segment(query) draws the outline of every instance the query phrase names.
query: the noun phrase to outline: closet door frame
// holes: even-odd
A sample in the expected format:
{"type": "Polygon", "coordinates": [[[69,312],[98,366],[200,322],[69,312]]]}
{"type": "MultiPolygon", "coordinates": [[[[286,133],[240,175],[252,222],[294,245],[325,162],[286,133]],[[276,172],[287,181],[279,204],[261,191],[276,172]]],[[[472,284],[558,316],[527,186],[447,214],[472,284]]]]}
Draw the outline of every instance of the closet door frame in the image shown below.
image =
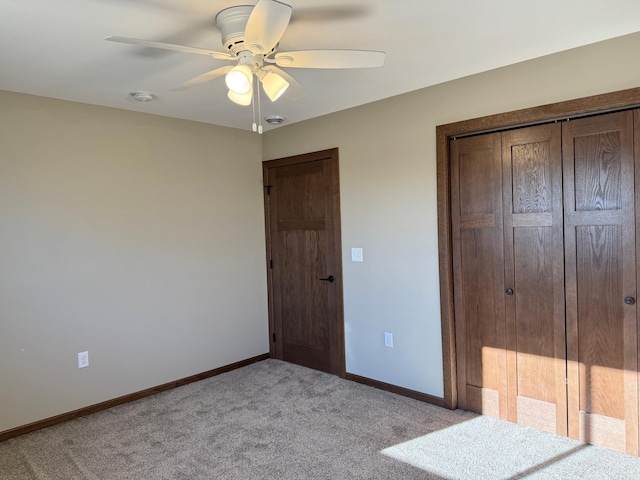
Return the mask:
{"type": "Polygon", "coordinates": [[[444,406],[451,409],[457,408],[457,378],[453,273],[453,259],[451,217],[451,176],[449,142],[456,137],[526,126],[630,108],[640,107],[640,87],[626,90],[509,112],[444,125],[436,126],[438,237],[441,316],[441,325],[443,349],[444,381],[444,406]]]}

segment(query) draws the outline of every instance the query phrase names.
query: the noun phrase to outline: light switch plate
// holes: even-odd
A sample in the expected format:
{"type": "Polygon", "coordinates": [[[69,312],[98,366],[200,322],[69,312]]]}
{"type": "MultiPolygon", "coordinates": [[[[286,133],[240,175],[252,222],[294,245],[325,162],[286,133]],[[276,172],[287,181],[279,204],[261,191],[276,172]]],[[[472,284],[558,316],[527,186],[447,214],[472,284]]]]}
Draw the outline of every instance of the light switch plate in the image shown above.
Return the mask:
{"type": "Polygon", "coordinates": [[[352,262],[363,262],[363,248],[352,248],[351,251],[351,256],[352,262]]]}

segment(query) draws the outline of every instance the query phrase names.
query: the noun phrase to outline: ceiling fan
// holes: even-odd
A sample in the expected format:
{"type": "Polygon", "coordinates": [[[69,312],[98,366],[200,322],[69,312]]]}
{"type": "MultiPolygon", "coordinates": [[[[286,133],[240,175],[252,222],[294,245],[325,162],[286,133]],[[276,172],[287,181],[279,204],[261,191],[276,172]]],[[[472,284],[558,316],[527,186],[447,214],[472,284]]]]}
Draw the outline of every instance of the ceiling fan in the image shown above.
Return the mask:
{"type": "Polygon", "coordinates": [[[245,106],[252,104],[254,100],[254,77],[257,78],[257,89],[261,85],[269,100],[275,101],[282,96],[291,84],[299,87],[297,81],[280,68],[311,68],[330,69],[380,67],[384,64],[385,53],[379,51],[357,50],[311,50],[278,52],[279,43],[289,24],[293,10],[291,6],[274,0],[258,0],[255,6],[243,5],[227,8],[218,13],[215,20],[216,25],[221,32],[223,44],[227,52],[220,52],[206,49],[116,36],[107,36],[105,40],[181,52],[206,55],[218,60],[233,61],[236,65],[229,65],[218,68],[198,76],[180,85],[178,89],[189,88],[224,75],[229,92],[227,97],[237,104],[245,106]]]}

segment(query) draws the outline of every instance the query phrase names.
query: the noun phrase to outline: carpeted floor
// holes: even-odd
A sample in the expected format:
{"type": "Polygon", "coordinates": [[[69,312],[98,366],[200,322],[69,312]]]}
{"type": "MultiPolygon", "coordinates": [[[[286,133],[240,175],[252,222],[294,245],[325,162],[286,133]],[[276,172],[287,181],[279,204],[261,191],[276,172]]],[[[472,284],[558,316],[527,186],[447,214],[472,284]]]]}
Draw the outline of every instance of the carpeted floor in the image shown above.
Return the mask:
{"type": "Polygon", "coordinates": [[[468,412],[447,410],[284,362],[268,360],[244,368],[89,416],[0,443],[0,480],[54,480],[257,479],[584,479],[640,479],[640,459],[468,412]]]}

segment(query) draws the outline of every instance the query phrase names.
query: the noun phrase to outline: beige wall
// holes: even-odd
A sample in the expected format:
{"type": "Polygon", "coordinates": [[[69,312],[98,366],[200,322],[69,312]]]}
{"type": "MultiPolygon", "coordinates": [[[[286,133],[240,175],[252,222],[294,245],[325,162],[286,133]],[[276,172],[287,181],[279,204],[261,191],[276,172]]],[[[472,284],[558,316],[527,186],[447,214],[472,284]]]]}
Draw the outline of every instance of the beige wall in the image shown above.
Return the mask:
{"type": "Polygon", "coordinates": [[[621,89],[640,86],[640,33],[629,36],[481,74],[268,132],[262,138],[250,132],[0,91],[0,431],[254,356],[268,351],[264,235],[260,161],[337,146],[340,152],[347,371],[441,397],[442,375],[437,257],[435,156],[435,125],[621,89]],[[89,350],[91,367],[79,370],[76,364],[77,351],[89,350]],[[364,247],[364,264],[350,262],[350,247],[364,247]],[[383,331],[394,333],[395,348],[383,347],[383,331]]]}
{"type": "Polygon", "coordinates": [[[261,169],[261,138],[251,132],[0,91],[0,431],[1,431],[268,352],[268,333],[261,169]],[[77,369],[77,352],[89,350],[90,368],[77,369]]]}
{"type": "Polygon", "coordinates": [[[436,218],[436,164],[435,127],[441,124],[565,100],[640,86],[640,63],[636,60],[640,47],[640,33],[480,74],[268,132],[264,139],[264,159],[270,159],[339,146],[340,160],[347,371],[356,374],[438,396],[443,395],[440,326],[436,218]],[[364,247],[364,263],[352,263],[349,256],[351,247],[364,247]],[[394,333],[394,349],[384,348],[383,331],[394,333]]]}

